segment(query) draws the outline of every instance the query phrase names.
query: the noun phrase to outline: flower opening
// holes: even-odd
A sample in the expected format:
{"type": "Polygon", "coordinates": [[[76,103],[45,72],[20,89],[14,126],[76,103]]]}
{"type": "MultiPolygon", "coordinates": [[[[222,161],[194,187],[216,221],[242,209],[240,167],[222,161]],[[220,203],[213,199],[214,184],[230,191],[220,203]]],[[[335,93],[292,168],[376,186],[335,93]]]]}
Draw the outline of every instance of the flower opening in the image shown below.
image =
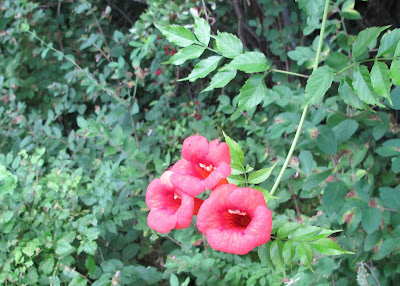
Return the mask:
{"type": "Polygon", "coordinates": [[[211,247],[224,252],[238,254],[246,254],[254,248],[263,244],[269,241],[272,225],[272,213],[267,207],[262,193],[251,188],[240,188],[233,184],[224,184],[217,187],[204,202],[198,214],[197,225],[200,231],[207,236],[208,241],[211,247]]]}

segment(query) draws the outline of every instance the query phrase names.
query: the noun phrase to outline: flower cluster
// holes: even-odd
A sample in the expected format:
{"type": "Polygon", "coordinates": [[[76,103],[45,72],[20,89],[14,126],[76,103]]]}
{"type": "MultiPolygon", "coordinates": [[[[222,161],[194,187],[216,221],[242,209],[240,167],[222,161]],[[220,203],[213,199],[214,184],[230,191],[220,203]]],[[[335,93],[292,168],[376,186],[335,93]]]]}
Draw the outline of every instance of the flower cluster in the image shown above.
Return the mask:
{"type": "Polygon", "coordinates": [[[272,215],[266,204],[262,193],[251,188],[240,188],[233,184],[229,184],[226,178],[230,175],[231,169],[229,165],[231,160],[229,148],[226,143],[219,143],[218,139],[210,142],[203,136],[195,135],[185,139],[182,148],[182,158],[176,163],[158,179],[154,179],[148,186],[146,194],[146,202],[150,210],[147,221],[150,228],[165,234],[175,228],[180,229],[190,226],[193,215],[197,215],[197,227],[206,236],[211,247],[227,253],[246,254],[254,248],[269,241],[272,223],[272,215]],[[209,197],[203,201],[196,197],[207,189],[212,191],[209,197]]]}

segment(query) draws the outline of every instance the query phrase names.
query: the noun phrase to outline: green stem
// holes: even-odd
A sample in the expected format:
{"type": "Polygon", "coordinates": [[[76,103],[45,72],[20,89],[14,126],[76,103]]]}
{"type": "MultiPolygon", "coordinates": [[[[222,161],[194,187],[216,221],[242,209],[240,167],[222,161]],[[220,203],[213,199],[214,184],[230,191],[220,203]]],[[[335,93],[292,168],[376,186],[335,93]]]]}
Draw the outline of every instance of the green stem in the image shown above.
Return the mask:
{"type": "Polygon", "coordinates": [[[293,72],[286,71],[282,70],[271,69],[270,71],[273,72],[285,74],[301,77],[305,78],[309,78],[311,76],[306,75],[293,72]]]}
{"type": "MultiPolygon", "coordinates": [[[[301,118],[295,135],[294,139],[287,156],[285,161],[279,174],[270,192],[273,196],[278,187],[285,171],[288,165],[293,154],[295,148],[302,129],[303,124],[308,110],[308,105],[306,105],[303,110],[301,118]]],[[[329,5],[329,0],[326,0],[324,10],[321,27],[320,36],[317,49],[314,63],[313,72],[317,69],[319,63],[319,59],[322,47],[323,42],[323,38],[326,24],[329,5]]]]}
{"type": "Polygon", "coordinates": [[[376,61],[382,61],[389,60],[391,61],[399,59],[399,57],[393,57],[391,58],[377,58],[364,60],[357,62],[352,63],[351,65],[347,66],[341,70],[334,74],[335,75],[339,75],[341,73],[354,66],[357,65],[367,62],[376,61]]]}

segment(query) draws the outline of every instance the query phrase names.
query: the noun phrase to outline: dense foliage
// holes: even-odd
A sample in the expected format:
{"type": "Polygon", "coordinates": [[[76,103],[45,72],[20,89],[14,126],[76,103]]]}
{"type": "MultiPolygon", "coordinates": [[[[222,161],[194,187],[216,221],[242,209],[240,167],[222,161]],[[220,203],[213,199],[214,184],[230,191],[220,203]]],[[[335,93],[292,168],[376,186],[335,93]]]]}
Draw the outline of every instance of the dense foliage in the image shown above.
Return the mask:
{"type": "Polygon", "coordinates": [[[399,132],[400,86],[400,30],[393,26],[365,28],[355,0],[333,0],[328,7],[327,22],[323,22],[324,0],[276,1],[272,0],[228,1],[112,1],[106,0],[50,1],[5,0],[0,3],[0,282],[6,285],[272,285],[392,285],[399,279],[400,209],[400,145],[399,132]],[[243,256],[213,251],[195,226],[161,235],[148,227],[145,195],[148,184],[179,159],[183,139],[196,133],[211,139],[227,140],[237,164],[232,181],[239,185],[255,184],[263,192],[273,213],[272,241],[243,256]],[[304,123],[294,154],[275,191],[274,187],[300,122],[304,123]],[[211,26],[210,45],[198,30],[206,31],[211,26]],[[305,117],[301,116],[304,107],[309,110],[305,117]],[[326,29],[321,40],[319,35],[322,27],[326,29]]]}

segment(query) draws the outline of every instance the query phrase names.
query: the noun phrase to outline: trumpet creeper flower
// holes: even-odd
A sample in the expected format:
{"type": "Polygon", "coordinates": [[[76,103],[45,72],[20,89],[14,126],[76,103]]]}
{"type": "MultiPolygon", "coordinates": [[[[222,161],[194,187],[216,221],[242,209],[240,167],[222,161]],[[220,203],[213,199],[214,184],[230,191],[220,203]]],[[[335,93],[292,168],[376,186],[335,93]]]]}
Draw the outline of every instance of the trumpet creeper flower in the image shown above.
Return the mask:
{"type": "Polygon", "coordinates": [[[267,207],[262,193],[252,188],[240,188],[233,184],[224,184],[215,188],[208,198],[204,202],[201,207],[197,216],[197,225],[199,230],[207,236],[207,239],[211,247],[217,250],[229,253],[244,255],[251,251],[253,248],[264,244],[270,240],[271,229],[272,225],[272,213],[267,207]]]}
{"type": "Polygon", "coordinates": [[[185,228],[190,226],[193,215],[196,215],[203,201],[202,200],[188,195],[172,185],[169,179],[172,173],[173,172],[167,171],[158,179],[154,179],[149,185],[146,192],[146,203],[150,210],[147,220],[149,227],[161,233],[166,233],[175,228],[180,229],[185,228]]]}
{"type": "Polygon", "coordinates": [[[184,192],[194,197],[198,195],[207,189],[213,189],[217,184],[221,184],[225,178],[229,176],[231,172],[230,161],[231,161],[229,148],[226,143],[219,143],[218,139],[214,140],[209,143],[205,137],[197,135],[195,135],[185,139],[182,148],[182,155],[183,159],[180,160],[170,169],[173,173],[170,178],[173,185],[184,192]]]}

